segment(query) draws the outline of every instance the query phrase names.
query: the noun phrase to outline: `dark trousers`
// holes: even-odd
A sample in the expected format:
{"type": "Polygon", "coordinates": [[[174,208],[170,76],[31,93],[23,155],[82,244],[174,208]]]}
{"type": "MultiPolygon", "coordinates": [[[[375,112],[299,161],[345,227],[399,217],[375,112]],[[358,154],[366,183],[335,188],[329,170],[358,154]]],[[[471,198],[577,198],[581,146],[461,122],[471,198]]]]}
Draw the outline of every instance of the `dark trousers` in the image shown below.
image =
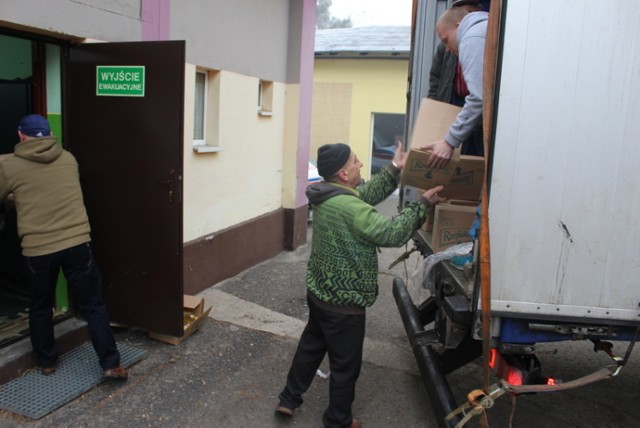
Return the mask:
{"type": "Polygon", "coordinates": [[[330,403],[323,416],[324,427],[348,427],[352,421],[351,407],[355,396],[355,385],[360,373],[365,329],[365,314],[357,315],[348,315],[321,309],[311,300],[307,298],[309,309],[309,320],[301,336],[287,379],[286,387],[279,396],[281,405],[293,409],[303,404],[302,394],[307,391],[326,353],[329,355],[330,371],[330,403]]]}
{"type": "Polygon", "coordinates": [[[39,367],[49,367],[54,366],[60,355],[54,338],[53,311],[57,278],[61,267],[67,280],[72,300],[87,322],[92,344],[98,356],[101,367],[105,370],[120,366],[120,357],[111,328],[108,313],[102,299],[102,286],[100,273],[95,263],[90,243],[86,243],[47,255],[23,258],[27,282],[31,291],[30,311],[29,316],[31,341],[39,367]]]}

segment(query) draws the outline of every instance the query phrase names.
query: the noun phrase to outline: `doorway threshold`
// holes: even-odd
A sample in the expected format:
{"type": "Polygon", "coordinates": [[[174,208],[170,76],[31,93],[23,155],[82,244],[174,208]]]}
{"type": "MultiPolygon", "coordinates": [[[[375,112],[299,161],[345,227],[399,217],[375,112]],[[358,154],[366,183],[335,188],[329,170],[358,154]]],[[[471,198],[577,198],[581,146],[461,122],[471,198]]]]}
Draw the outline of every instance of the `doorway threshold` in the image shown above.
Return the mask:
{"type": "MultiPolygon", "coordinates": [[[[29,336],[27,336],[22,339],[0,349],[0,385],[5,383],[23,374],[28,370],[35,366],[35,359],[32,355],[32,348],[29,336]]],[[[86,321],[73,317],[58,323],[54,327],[54,333],[61,354],[75,348],[83,343],[89,338],[86,321]]]]}

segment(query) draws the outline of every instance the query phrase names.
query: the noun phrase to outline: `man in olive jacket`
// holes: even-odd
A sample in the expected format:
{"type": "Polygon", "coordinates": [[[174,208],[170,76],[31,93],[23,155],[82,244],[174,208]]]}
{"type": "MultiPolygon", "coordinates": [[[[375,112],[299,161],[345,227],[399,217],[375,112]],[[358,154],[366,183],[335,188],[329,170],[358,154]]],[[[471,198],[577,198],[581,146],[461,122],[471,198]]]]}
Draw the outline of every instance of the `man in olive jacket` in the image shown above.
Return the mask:
{"type": "Polygon", "coordinates": [[[67,280],[72,300],[87,322],[92,343],[106,378],[127,379],[128,371],[120,366],[120,357],[110,325],[108,313],[101,296],[101,277],[95,262],[90,243],[90,227],[84,204],[79,180],[78,165],[73,155],[64,149],[51,134],[49,123],[44,117],[34,114],[23,117],[18,128],[19,143],[15,147],[14,154],[0,162],[0,203],[7,198],[15,203],[26,278],[31,294],[29,314],[29,327],[31,342],[42,374],[49,375],[54,373],[59,357],[59,352],[55,341],[52,309],[54,305],[56,281],[61,267],[67,280]]]}
{"type": "Polygon", "coordinates": [[[314,211],[311,250],[306,276],[309,319],[300,339],[284,389],[279,396],[278,413],[290,416],[303,402],[302,395],[308,388],[327,351],[330,363],[330,403],[323,417],[324,427],[360,427],[360,422],[352,418],[351,406],[355,396],[355,384],[360,372],[365,331],[365,309],[374,303],[378,294],[378,270],[377,247],[399,247],[408,241],[424,221],[429,207],[441,201],[437,191],[442,191],[442,185],[426,191],[420,200],[408,206],[393,218],[383,216],[373,207],[397,189],[399,173],[404,165],[405,154],[400,145],[397,150],[393,162],[363,185],[360,174],[362,164],[347,144],[327,144],[318,149],[318,171],[325,181],[308,186],[306,193],[314,211]]]}

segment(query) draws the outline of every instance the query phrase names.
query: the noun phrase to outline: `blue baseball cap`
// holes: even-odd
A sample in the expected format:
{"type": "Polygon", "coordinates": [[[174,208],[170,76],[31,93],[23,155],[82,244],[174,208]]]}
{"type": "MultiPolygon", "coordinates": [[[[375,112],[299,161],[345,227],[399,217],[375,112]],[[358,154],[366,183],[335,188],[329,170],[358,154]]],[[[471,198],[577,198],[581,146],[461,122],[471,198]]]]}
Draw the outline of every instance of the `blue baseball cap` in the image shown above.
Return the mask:
{"type": "Polygon", "coordinates": [[[24,116],[19,123],[18,130],[24,134],[33,137],[42,137],[49,136],[51,133],[49,122],[44,117],[37,114],[29,114],[31,115],[24,116]]]}
{"type": "Polygon", "coordinates": [[[452,2],[451,7],[451,8],[455,8],[460,7],[467,5],[471,5],[481,7],[480,0],[456,0],[452,2]]]}

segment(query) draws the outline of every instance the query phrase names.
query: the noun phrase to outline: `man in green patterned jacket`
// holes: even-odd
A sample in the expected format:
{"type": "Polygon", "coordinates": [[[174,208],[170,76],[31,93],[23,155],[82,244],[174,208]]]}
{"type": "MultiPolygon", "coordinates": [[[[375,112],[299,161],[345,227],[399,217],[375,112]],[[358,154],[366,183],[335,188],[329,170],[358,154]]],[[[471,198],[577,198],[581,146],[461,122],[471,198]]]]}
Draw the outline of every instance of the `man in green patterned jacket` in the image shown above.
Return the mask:
{"type": "Polygon", "coordinates": [[[374,303],[378,294],[377,274],[378,270],[377,247],[399,247],[409,240],[424,221],[429,207],[443,201],[438,195],[442,185],[424,192],[420,200],[403,209],[396,217],[388,218],[378,213],[374,206],[385,199],[397,189],[399,174],[404,164],[406,155],[399,145],[392,162],[363,185],[360,173],[362,164],[347,144],[326,144],[318,149],[318,171],[325,181],[310,185],[305,191],[314,211],[311,250],[306,276],[309,319],[300,339],[276,412],[289,416],[293,416],[293,410],[303,404],[302,394],[306,392],[327,351],[330,364],[330,403],[323,416],[324,427],[360,427],[360,422],[352,418],[351,406],[355,396],[355,384],[360,372],[365,331],[365,309],[374,303]]]}

